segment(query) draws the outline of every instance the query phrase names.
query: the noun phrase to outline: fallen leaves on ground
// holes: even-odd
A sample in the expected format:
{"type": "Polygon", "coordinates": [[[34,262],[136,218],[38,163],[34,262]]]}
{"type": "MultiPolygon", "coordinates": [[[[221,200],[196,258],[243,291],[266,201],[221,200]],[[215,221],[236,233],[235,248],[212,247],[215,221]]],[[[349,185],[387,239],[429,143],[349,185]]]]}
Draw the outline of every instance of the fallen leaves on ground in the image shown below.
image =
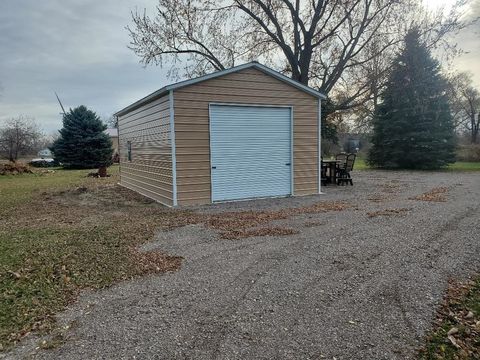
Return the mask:
{"type": "Polygon", "coordinates": [[[407,208],[397,208],[395,209],[388,209],[371,212],[367,212],[367,216],[370,217],[389,216],[395,216],[404,214],[409,211],[411,210],[407,208]]]}
{"type": "MultiPolygon", "coordinates": [[[[158,229],[167,229],[192,218],[183,211],[174,212],[115,184],[115,177],[107,179],[85,179],[81,186],[76,185],[61,191],[55,189],[39,192],[32,198],[6,209],[0,219],[0,313],[0,347],[7,349],[32,331],[48,332],[54,328],[55,322],[53,315],[74,300],[82,288],[101,288],[123,280],[148,273],[174,271],[180,267],[182,258],[155,251],[141,252],[137,250],[139,245],[151,240],[158,229]]],[[[33,186],[44,179],[32,175],[33,186]]],[[[63,171],[58,171],[54,176],[63,176],[63,171]]]]}
{"type": "Polygon", "coordinates": [[[219,234],[224,239],[235,239],[253,237],[276,236],[283,236],[296,234],[299,232],[291,228],[275,227],[262,227],[264,228],[250,229],[242,229],[226,231],[219,234]]]}
{"type": "Polygon", "coordinates": [[[437,313],[437,318],[433,329],[427,336],[425,340],[425,345],[419,351],[419,359],[463,360],[472,359],[480,359],[480,277],[477,278],[466,282],[459,282],[450,280],[447,292],[441,305],[437,313]]]}
{"type": "Polygon", "coordinates": [[[236,239],[257,236],[291,235],[299,232],[292,229],[275,226],[268,226],[272,221],[288,219],[293,216],[305,214],[323,213],[333,211],[342,211],[352,207],[344,202],[319,202],[309,206],[292,208],[286,208],[274,211],[248,211],[226,212],[208,216],[204,224],[208,227],[221,231],[219,236],[224,239],[236,239]]]}
{"type": "Polygon", "coordinates": [[[278,220],[285,220],[296,215],[321,213],[346,210],[352,206],[341,202],[319,202],[308,206],[275,210],[227,212],[216,214],[198,213],[180,209],[168,209],[138,194],[117,185],[118,175],[101,179],[72,177],[70,173],[60,170],[48,177],[31,175],[31,184],[24,179],[23,184],[31,187],[33,195],[4,206],[0,222],[0,291],[3,295],[0,299],[0,348],[6,349],[33,331],[48,332],[55,328],[54,314],[74,300],[81,289],[106,287],[123,280],[149,273],[174,271],[181,266],[182,258],[155,251],[143,252],[138,250],[140,245],[152,240],[157,230],[168,230],[191,224],[200,224],[218,231],[220,237],[226,239],[268,236],[282,236],[296,234],[296,230],[274,224],[278,220]],[[45,187],[46,180],[52,188],[45,187]]]}
{"type": "Polygon", "coordinates": [[[391,194],[400,192],[402,189],[400,185],[401,184],[393,183],[386,183],[382,185],[381,186],[381,190],[382,192],[391,194]]]}
{"type": "Polygon", "coordinates": [[[321,221],[308,221],[304,223],[303,226],[307,228],[317,227],[325,225],[325,222],[321,221]]]}
{"type": "Polygon", "coordinates": [[[368,200],[375,203],[382,203],[390,199],[387,198],[387,197],[379,195],[374,195],[367,198],[367,200],[368,200]]]}
{"type": "Polygon", "coordinates": [[[435,188],[434,188],[429,191],[414,197],[410,198],[410,200],[424,201],[435,202],[447,202],[446,195],[448,191],[448,188],[444,187],[437,187],[435,188]]]}

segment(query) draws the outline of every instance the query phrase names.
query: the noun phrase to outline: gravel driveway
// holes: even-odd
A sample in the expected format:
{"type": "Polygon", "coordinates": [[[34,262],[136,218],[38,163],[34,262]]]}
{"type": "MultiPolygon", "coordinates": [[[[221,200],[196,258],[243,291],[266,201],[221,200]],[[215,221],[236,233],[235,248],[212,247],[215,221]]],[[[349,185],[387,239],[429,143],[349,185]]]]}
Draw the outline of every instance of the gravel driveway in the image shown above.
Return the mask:
{"type": "MultiPolygon", "coordinates": [[[[195,208],[201,212],[220,212],[228,210],[265,209],[305,206],[320,201],[344,201],[353,207],[344,211],[302,215],[275,221],[275,225],[291,227],[299,231],[296,235],[273,237],[268,236],[235,240],[221,240],[215,231],[194,225],[159,234],[156,241],[146,247],[186,258],[179,272],[150,276],[123,283],[106,290],[84,294],[74,306],[60,316],[61,323],[72,324],[66,343],[53,350],[35,352],[34,358],[84,359],[412,359],[432,319],[450,277],[464,278],[480,267],[480,173],[453,173],[360,171],[355,173],[355,186],[325,187],[323,195],[282,199],[268,199],[195,208]],[[446,202],[417,201],[408,199],[437,187],[447,187],[446,202]],[[393,209],[390,216],[370,216],[366,213],[393,209]]],[[[27,354],[26,349],[18,348],[15,357],[27,354]]]]}

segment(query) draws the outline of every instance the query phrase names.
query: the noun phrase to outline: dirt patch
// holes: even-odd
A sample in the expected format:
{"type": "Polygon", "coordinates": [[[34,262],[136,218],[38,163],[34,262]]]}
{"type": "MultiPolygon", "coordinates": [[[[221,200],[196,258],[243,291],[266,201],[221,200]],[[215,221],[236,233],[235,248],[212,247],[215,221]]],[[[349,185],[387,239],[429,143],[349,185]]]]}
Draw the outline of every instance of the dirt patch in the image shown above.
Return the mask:
{"type": "Polygon", "coordinates": [[[446,195],[448,191],[448,188],[444,187],[436,187],[427,192],[411,198],[408,199],[413,200],[420,201],[437,202],[446,202],[447,200],[446,195]]]}
{"type": "Polygon", "coordinates": [[[404,208],[399,208],[397,209],[388,209],[371,212],[367,212],[367,216],[371,218],[373,217],[386,216],[397,216],[402,215],[411,210],[412,209],[404,208]]]}

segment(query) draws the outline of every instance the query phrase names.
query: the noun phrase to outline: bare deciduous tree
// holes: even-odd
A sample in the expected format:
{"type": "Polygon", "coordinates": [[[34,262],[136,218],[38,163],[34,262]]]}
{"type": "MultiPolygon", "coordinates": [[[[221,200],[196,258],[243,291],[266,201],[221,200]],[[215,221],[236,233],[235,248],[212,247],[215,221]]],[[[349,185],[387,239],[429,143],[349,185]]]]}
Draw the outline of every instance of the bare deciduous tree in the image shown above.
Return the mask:
{"type": "Polygon", "coordinates": [[[30,154],[38,150],[39,145],[43,135],[38,126],[33,119],[21,116],[6,121],[3,126],[0,127],[0,155],[11,161],[16,161],[19,156],[30,154]]]}
{"type": "Polygon", "coordinates": [[[470,135],[471,143],[478,143],[480,128],[480,91],[474,87],[471,74],[463,72],[453,74],[449,77],[450,101],[450,106],[452,110],[456,126],[458,130],[467,130],[470,135]]]}
{"type": "Polygon", "coordinates": [[[128,28],[131,38],[130,47],[141,59],[144,64],[171,64],[169,75],[174,78],[196,76],[230,67],[237,63],[256,59],[266,63],[296,80],[317,88],[325,94],[334,95],[335,90],[343,94],[339,108],[353,107],[371,96],[378,97],[378,84],[382,82],[386,68],[372,64],[381,57],[387,60],[393,49],[397,49],[407,30],[413,26],[424,28],[424,39],[432,46],[439,46],[447,34],[462,27],[460,5],[454,7],[448,17],[441,11],[434,14],[422,12],[418,1],[404,0],[319,0],[315,1],[263,0],[159,0],[156,16],[150,17],[146,13],[132,12],[133,26],[128,28]],[[368,72],[373,66],[378,68],[366,77],[358,75],[362,72],[368,72]],[[341,82],[349,91],[341,91],[341,82]],[[373,75],[383,77],[377,79],[373,75]]]}

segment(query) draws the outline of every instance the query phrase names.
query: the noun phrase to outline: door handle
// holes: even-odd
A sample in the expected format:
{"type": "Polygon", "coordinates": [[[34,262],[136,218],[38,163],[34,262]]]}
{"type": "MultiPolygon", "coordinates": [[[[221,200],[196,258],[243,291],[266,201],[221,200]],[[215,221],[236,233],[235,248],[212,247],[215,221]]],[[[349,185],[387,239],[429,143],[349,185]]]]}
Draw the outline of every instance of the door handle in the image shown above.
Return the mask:
{"type": "Polygon", "coordinates": [[[285,165],[287,166],[291,166],[291,163],[286,163],[285,165]]]}
{"type": "Polygon", "coordinates": [[[215,169],[216,169],[216,166],[213,166],[210,168],[215,169]]]}

